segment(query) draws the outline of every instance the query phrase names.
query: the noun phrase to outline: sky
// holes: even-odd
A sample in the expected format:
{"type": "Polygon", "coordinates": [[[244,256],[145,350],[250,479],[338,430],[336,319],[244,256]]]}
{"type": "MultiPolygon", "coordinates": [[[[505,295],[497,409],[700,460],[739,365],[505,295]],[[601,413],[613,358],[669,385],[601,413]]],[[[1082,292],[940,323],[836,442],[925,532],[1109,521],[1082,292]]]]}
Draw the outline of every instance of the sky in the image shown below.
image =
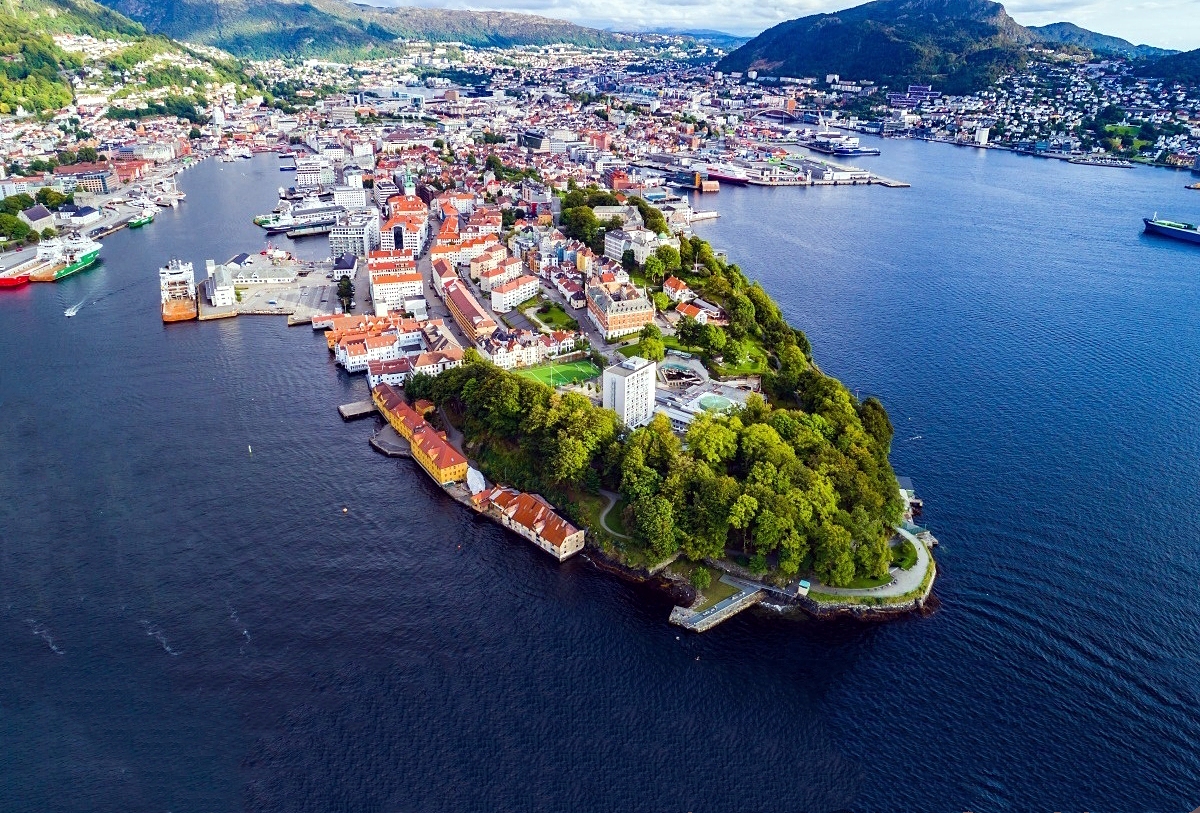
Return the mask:
{"type": "MultiPolygon", "coordinates": [[[[782,21],[816,13],[826,13],[858,4],[857,0],[776,0],[770,3],[759,0],[367,0],[373,4],[514,11],[562,19],[593,27],[629,31],[663,27],[718,30],[741,35],[753,35],[782,21]]],[[[1197,0],[1144,0],[1135,3],[1122,0],[1012,0],[1004,3],[1010,15],[1020,24],[1035,25],[1066,21],[1100,33],[1122,37],[1135,43],[1182,50],[1200,49],[1200,11],[1197,0]]]]}

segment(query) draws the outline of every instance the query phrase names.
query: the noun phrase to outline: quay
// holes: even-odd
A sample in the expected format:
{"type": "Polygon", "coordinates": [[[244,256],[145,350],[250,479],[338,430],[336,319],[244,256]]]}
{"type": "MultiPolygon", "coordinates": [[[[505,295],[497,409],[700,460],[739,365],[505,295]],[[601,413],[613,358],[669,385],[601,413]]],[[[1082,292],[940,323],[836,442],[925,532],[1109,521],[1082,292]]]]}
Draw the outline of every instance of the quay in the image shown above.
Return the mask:
{"type": "Polygon", "coordinates": [[[343,420],[348,421],[357,420],[377,413],[377,409],[375,403],[370,400],[364,400],[339,406],[338,410],[343,420]]]}
{"type": "Polygon", "coordinates": [[[411,458],[411,446],[391,425],[385,425],[384,427],[372,435],[369,442],[375,450],[389,457],[398,457],[411,458]]]}
{"type": "Polygon", "coordinates": [[[744,581],[727,574],[720,577],[719,582],[738,589],[737,593],[702,610],[678,606],[674,607],[669,618],[669,622],[695,632],[704,632],[763,600],[768,593],[762,585],[744,581]]]}

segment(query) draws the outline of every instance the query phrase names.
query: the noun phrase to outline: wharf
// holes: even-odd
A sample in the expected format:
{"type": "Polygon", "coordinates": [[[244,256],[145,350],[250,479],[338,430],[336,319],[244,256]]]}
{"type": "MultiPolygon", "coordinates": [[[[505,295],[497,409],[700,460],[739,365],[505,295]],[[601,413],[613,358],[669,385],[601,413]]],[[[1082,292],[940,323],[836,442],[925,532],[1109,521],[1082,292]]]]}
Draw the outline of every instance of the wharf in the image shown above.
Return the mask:
{"type": "Polygon", "coordinates": [[[337,408],[343,420],[348,421],[355,420],[370,416],[376,413],[376,407],[372,400],[365,400],[342,405],[337,408]]]}
{"type": "Polygon", "coordinates": [[[909,188],[911,184],[901,181],[873,175],[871,179],[871,183],[890,188],[909,188]]]}
{"type": "Polygon", "coordinates": [[[409,442],[399,435],[393,427],[386,425],[372,436],[369,442],[375,450],[389,457],[411,457],[411,448],[409,442]]]}
{"type": "Polygon", "coordinates": [[[766,596],[766,591],[762,586],[727,575],[722,575],[719,581],[727,585],[738,588],[739,592],[701,611],[679,606],[674,607],[670,615],[670,622],[695,632],[704,632],[742,611],[762,601],[766,596]]]}

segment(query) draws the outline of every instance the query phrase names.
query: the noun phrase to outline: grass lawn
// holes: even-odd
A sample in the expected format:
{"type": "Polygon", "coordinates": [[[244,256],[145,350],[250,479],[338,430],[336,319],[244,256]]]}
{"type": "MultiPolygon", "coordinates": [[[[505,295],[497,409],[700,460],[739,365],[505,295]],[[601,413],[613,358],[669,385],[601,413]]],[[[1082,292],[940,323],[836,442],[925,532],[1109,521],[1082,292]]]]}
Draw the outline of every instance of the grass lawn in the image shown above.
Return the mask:
{"type": "Polygon", "coordinates": [[[605,518],[608,526],[613,532],[627,536],[632,536],[631,532],[627,527],[623,518],[623,513],[629,506],[629,502],[627,498],[623,498],[614,505],[605,518]]]}
{"type": "Polygon", "coordinates": [[[601,371],[593,364],[585,359],[566,363],[541,365],[536,367],[519,369],[515,370],[516,374],[535,380],[553,387],[590,380],[599,376],[601,371]]]}
{"type": "Polygon", "coordinates": [[[534,314],[538,320],[547,326],[554,329],[576,331],[580,328],[578,321],[570,316],[562,306],[556,303],[550,303],[549,311],[543,313],[535,311],[534,314]]]}
{"type": "Polygon", "coordinates": [[[725,365],[711,364],[711,368],[718,376],[752,375],[765,373],[768,369],[767,355],[763,349],[756,345],[751,345],[748,359],[736,365],[725,365]]]}
{"type": "Polygon", "coordinates": [[[703,603],[695,609],[702,611],[740,592],[740,588],[719,581],[720,573],[714,574],[712,583],[709,588],[703,591],[704,599],[703,603]]]}
{"type": "Polygon", "coordinates": [[[857,577],[851,580],[845,587],[852,589],[864,589],[878,587],[890,583],[892,579],[890,575],[878,578],[866,577],[857,577]]]}

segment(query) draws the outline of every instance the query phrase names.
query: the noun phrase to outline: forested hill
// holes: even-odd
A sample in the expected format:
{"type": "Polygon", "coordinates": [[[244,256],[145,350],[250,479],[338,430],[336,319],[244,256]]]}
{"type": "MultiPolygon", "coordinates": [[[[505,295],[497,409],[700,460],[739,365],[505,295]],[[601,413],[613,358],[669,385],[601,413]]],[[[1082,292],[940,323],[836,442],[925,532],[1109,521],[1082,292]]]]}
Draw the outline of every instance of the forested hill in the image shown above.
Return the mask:
{"type": "Polygon", "coordinates": [[[1098,54],[1116,55],[1129,58],[1165,56],[1177,52],[1148,45],[1136,45],[1121,38],[1097,33],[1066,22],[1060,22],[1042,26],[1032,26],[1028,29],[1044,41],[1078,46],[1098,54]]]}
{"type": "Polygon", "coordinates": [[[181,39],[217,46],[242,57],[265,58],[289,55],[345,58],[393,55],[401,50],[396,38],[460,41],[475,46],[502,46],[560,42],[599,47],[621,47],[631,41],[626,36],[579,26],[565,21],[525,14],[426,8],[394,7],[382,8],[335,0],[103,0],[104,4],[145,25],[147,29],[181,39]]]}
{"type": "Polygon", "coordinates": [[[245,85],[248,81],[237,60],[200,53],[165,36],[149,34],[140,24],[91,0],[4,0],[0,8],[0,114],[11,114],[21,109],[33,113],[58,109],[70,104],[73,98],[71,78],[82,66],[81,57],[58,48],[53,39],[54,34],[77,34],[122,41],[127,45],[103,58],[103,66],[116,73],[126,72],[156,54],[184,54],[202,66],[193,77],[167,66],[146,69],[141,76],[144,85],[162,88],[182,83],[189,86],[212,77],[245,85]]]}
{"type": "Polygon", "coordinates": [[[1015,22],[1000,3],[983,0],[877,0],[830,14],[817,14],[785,22],[766,31],[723,59],[717,68],[727,71],[758,70],[762,73],[795,76],[823,76],[832,72],[846,78],[871,80],[897,87],[910,83],[931,83],[950,94],[978,90],[1025,63],[1029,45],[1069,46],[1129,57],[1162,55],[1170,52],[1091,32],[1065,22],[1029,29],[1015,22]]]}
{"type": "Polygon", "coordinates": [[[1200,49],[1174,54],[1148,61],[1139,66],[1138,73],[1143,76],[1163,79],[1169,81],[1193,84],[1200,83],[1200,49]]]}
{"type": "Polygon", "coordinates": [[[1002,5],[986,0],[878,0],[831,14],[817,14],[786,22],[771,28],[720,61],[718,69],[732,71],[751,69],[794,76],[821,76],[832,73],[899,86],[912,82],[930,82],[951,93],[982,87],[1025,61],[1025,48],[1035,38],[1009,17],[1002,5]]]}

